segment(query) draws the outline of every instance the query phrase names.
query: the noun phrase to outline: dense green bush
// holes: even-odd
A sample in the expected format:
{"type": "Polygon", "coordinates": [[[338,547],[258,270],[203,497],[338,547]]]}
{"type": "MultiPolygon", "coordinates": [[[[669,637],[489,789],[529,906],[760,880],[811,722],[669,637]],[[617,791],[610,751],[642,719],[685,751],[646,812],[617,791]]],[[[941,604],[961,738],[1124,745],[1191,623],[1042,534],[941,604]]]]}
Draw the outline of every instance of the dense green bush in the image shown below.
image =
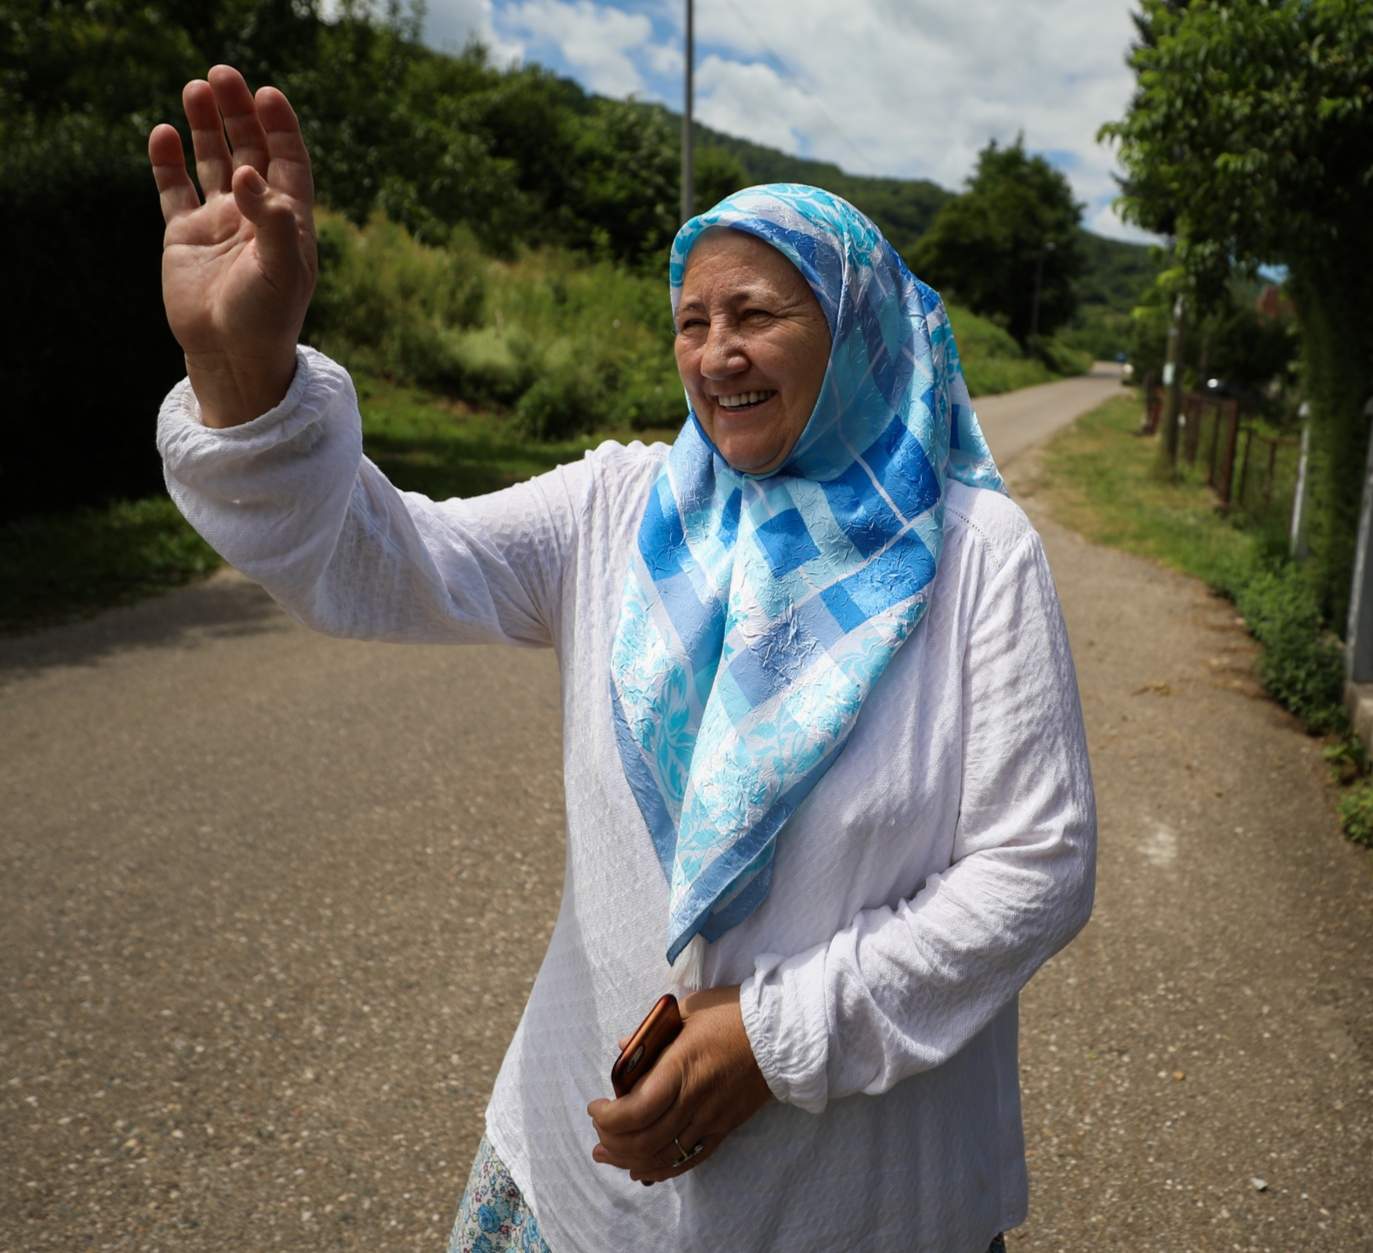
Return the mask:
{"type": "Polygon", "coordinates": [[[1259,675],[1265,687],[1274,697],[1299,716],[1313,732],[1320,734],[1340,729],[1347,723],[1342,701],[1344,681],[1343,653],[1338,642],[1324,627],[1315,590],[1304,572],[1298,567],[1283,565],[1275,569],[1232,570],[1228,575],[1230,590],[1251,632],[1265,647],[1259,662],[1259,675]]]}
{"type": "Polygon", "coordinates": [[[1084,374],[1091,369],[1093,358],[1089,352],[1071,346],[1060,337],[1038,337],[1030,342],[1030,350],[1053,374],[1065,376],[1084,374]]]}
{"type": "Polygon", "coordinates": [[[1053,377],[1045,365],[1035,357],[1027,356],[1006,329],[997,323],[957,305],[949,304],[947,309],[958,347],[960,359],[971,395],[975,398],[1048,382],[1053,377]]]}
{"type": "MultiPolygon", "coordinates": [[[[684,419],[685,407],[672,353],[672,323],[664,278],[556,248],[535,249],[508,260],[485,256],[469,232],[455,227],[445,248],[419,243],[402,227],[377,214],[361,230],[336,213],[319,212],[320,281],[305,330],[306,339],[348,364],[426,386],[473,406],[511,411],[520,433],[535,439],[561,439],[598,429],[639,430],[674,428],[684,419]]],[[[1087,358],[1046,338],[1037,353],[1025,353],[1003,327],[956,306],[951,314],[971,392],[984,395],[1046,382],[1055,376],[1044,360],[1050,357],[1061,372],[1080,372],[1087,358]]]]}
{"type": "Polygon", "coordinates": [[[1373,848],[1373,781],[1367,781],[1349,790],[1341,800],[1339,808],[1342,828],[1347,836],[1356,843],[1373,848]]]}
{"type": "Polygon", "coordinates": [[[468,231],[455,227],[445,248],[424,246],[398,225],[377,214],[362,231],[338,215],[321,210],[317,214],[321,273],[304,332],[307,341],[334,355],[428,385],[450,388],[460,385],[461,371],[450,332],[480,323],[484,305],[488,264],[468,231]]]}

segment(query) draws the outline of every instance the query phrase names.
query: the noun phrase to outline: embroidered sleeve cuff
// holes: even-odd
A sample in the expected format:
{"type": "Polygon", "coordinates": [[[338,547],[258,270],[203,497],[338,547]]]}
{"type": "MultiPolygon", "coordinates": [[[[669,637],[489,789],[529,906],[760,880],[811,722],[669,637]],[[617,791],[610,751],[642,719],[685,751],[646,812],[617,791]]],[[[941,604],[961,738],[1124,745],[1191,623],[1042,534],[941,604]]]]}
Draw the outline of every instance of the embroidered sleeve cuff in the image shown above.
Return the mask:
{"type": "Polygon", "coordinates": [[[824,974],[827,946],[823,944],[788,959],[767,953],[756,958],[754,974],[741,984],[740,1003],[745,1029],[761,1072],[775,1098],[812,1113],[821,1113],[828,1101],[827,1069],[829,1049],[829,1033],[825,1002],[824,974]]]}

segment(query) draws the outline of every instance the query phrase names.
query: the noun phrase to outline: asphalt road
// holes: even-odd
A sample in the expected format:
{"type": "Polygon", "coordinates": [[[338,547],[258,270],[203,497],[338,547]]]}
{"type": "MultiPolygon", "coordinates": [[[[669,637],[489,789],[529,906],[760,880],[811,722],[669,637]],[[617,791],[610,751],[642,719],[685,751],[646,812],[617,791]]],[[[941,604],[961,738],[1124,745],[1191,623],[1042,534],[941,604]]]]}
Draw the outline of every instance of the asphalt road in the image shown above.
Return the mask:
{"type": "MultiPolygon", "coordinates": [[[[391,647],[325,640],[293,625],[255,588],[226,572],[192,588],[63,628],[0,641],[0,1005],[0,1131],[9,1168],[0,1208],[0,1250],[441,1249],[479,1132],[486,1094],[551,930],[563,866],[556,664],[538,651],[391,647]]],[[[1098,925],[1039,977],[1026,1000],[1027,1119],[1037,1196],[1049,1197],[1049,1220],[1018,1233],[1012,1247],[1088,1250],[1133,1205],[1134,1233],[1155,1231],[1151,1201],[1173,1212],[1160,1174],[1127,1100],[1110,1133],[1109,1174],[1128,1199],[1116,1202],[1090,1169],[1093,1100],[1120,1080],[1155,1112],[1128,1067],[1085,1089],[1078,1050],[1123,1049],[1145,1077],[1193,1067],[1159,1037],[1180,993],[1164,981],[1105,1031],[1078,979],[1134,988],[1136,948],[1115,940],[1147,904],[1121,889],[1120,918],[1098,925]]],[[[1004,462],[1116,389],[1114,369],[978,404],[992,445],[1004,462]]],[[[1095,755],[1110,733],[1116,702],[1110,634],[1092,614],[1122,613],[1128,569],[1104,604],[1089,559],[1068,554],[1085,569],[1081,582],[1055,564],[1078,649],[1095,649],[1083,680],[1095,755]]],[[[1367,1153],[1367,1045],[1324,1015],[1309,1066],[1324,1075],[1326,1054],[1353,1060],[1359,1084],[1327,1083],[1320,1099],[1345,1102],[1349,1149],[1367,1153]]],[[[1368,919],[1361,861],[1331,835],[1340,870],[1341,946],[1368,919]]],[[[1310,1221],[1361,1222],[1343,1148],[1336,1156],[1343,1209],[1321,1195],[1310,1221]]],[[[1129,1248],[1358,1248],[1370,1243],[1233,1243],[1218,1243],[1130,1243],[1129,1248]]],[[[1281,799],[1324,797],[1306,748],[1306,793],[1283,786],[1276,755],[1252,769],[1278,772],[1281,799]]],[[[1122,883],[1138,879],[1135,820],[1120,823],[1122,883]]],[[[1272,935],[1283,968],[1300,969],[1302,935],[1272,935]]],[[[1172,867],[1185,823],[1175,817],[1152,854],[1172,867]]],[[[1174,966],[1180,986],[1196,964],[1195,937],[1176,927],[1185,949],[1174,966]]],[[[1261,1194],[1240,1175],[1240,1200],[1275,1200],[1279,1182],[1261,1194]]],[[[1204,875],[1222,909],[1226,871],[1212,866],[1204,875]]],[[[1237,790],[1250,767],[1217,754],[1237,790]]],[[[1252,1092],[1242,1105],[1260,1124],[1269,1112],[1252,1092]]],[[[1262,970],[1250,977],[1250,998],[1265,1003],[1262,970]]],[[[1252,718],[1271,720],[1270,706],[1246,697],[1252,718]]],[[[1280,900],[1303,886],[1272,883],[1280,900]]],[[[1228,1022],[1244,1021],[1242,992],[1228,1022]]],[[[1172,941],[1154,924],[1150,944],[1172,941]]],[[[1169,1101],[1185,1082],[1168,1078],[1169,1101]]]]}

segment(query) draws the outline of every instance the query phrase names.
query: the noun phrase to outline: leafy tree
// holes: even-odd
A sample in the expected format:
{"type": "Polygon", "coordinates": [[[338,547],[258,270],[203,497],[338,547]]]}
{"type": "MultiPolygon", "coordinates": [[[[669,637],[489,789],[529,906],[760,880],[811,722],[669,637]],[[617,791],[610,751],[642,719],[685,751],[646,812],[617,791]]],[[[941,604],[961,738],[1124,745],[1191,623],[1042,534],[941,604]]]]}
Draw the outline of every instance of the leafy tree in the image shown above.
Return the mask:
{"type": "Polygon", "coordinates": [[[582,126],[575,153],[579,174],[572,187],[580,220],[589,225],[598,249],[634,264],[652,260],[660,265],[679,217],[679,170],[667,124],[660,113],[644,114],[631,103],[602,100],[582,126]]]}
{"type": "Polygon", "coordinates": [[[711,146],[698,146],[694,153],[694,187],[697,212],[708,209],[726,196],[752,184],[741,161],[733,154],[722,148],[711,146]]]}
{"type": "Polygon", "coordinates": [[[1330,620],[1341,623],[1347,604],[1367,439],[1363,408],[1373,389],[1373,271],[1366,262],[1373,245],[1373,91],[1373,7],[1362,0],[1142,0],[1130,62],[1139,79],[1125,118],[1104,127],[1101,134],[1118,142],[1126,174],[1122,203],[1125,214],[1144,227],[1176,235],[1178,263],[1203,301],[1222,289],[1233,267],[1275,262],[1289,267],[1313,416],[1311,539],[1317,584],[1330,620]]]}
{"type": "Polygon", "coordinates": [[[1014,337],[1024,345],[1035,331],[1045,336],[1071,319],[1076,303],[1074,280],[1084,267],[1078,231],[1082,206],[1074,201],[1067,179],[1042,157],[1027,155],[1020,137],[1011,147],[1001,147],[993,140],[982,150],[964,193],[945,203],[911,254],[911,263],[924,277],[976,312],[1003,320],[1014,337]]]}

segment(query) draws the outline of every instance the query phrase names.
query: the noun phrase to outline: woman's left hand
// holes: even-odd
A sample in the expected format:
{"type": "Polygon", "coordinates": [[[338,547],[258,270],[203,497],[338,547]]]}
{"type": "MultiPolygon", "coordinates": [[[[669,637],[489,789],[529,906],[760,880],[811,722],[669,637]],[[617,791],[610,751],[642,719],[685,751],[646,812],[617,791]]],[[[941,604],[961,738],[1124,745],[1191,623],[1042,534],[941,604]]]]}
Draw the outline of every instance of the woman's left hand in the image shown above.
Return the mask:
{"type": "Polygon", "coordinates": [[[654,1065],[626,1096],[613,1100],[599,1098],[587,1107],[600,1141],[591,1152],[594,1161],[628,1170],[632,1179],[649,1183],[675,1178],[708,1159],[728,1135],[773,1098],[753,1056],[740,1012],[738,984],[691,994],[682,1001],[683,1029],[654,1065]],[[677,1166],[683,1153],[690,1154],[698,1144],[703,1147],[677,1166]]]}

